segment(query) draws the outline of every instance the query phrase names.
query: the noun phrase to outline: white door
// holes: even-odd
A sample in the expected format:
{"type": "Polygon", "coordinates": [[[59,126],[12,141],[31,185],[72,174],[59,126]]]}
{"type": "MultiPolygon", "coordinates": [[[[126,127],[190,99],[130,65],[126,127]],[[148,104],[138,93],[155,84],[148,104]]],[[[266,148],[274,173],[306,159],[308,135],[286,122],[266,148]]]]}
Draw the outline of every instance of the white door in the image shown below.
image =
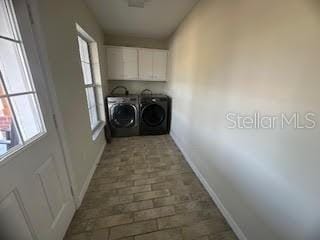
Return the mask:
{"type": "Polygon", "coordinates": [[[0,240],[61,240],[74,213],[75,209],[63,156],[53,118],[53,114],[48,97],[48,93],[43,73],[40,66],[34,39],[25,0],[9,0],[0,0],[0,7],[0,99],[0,236],[0,240]],[[19,22],[16,24],[15,13],[19,22]],[[18,27],[19,25],[21,36],[20,36],[18,27]]]}
{"type": "Polygon", "coordinates": [[[167,51],[163,50],[154,50],[153,53],[153,80],[156,81],[166,81],[166,77],[167,61],[167,51]]]}
{"type": "Polygon", "coordinates": [[[151,49],[139,49],[139,79],[142,80],[149,81],[153,80],[153,50],[151,49]]]}
{"type": "Polygon", "coordinates": [[[124,78],[124,69],[123,52],[122,48],[114,47],[107,47],[107,53],[108,73],[108,78],[112,80],[120,80],[124,78]]]}
{"type": "Polygon", "coordinates": [[[137,80],[138,78],[138,52],[136,48],[123,48],[124,69],[124,79],[127,80],[137,80]]]}

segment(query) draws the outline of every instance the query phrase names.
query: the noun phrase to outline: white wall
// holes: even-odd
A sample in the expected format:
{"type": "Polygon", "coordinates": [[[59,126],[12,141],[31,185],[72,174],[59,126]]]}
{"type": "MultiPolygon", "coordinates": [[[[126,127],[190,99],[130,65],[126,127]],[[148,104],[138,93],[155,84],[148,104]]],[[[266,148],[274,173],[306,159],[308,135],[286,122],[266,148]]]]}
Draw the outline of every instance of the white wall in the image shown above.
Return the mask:
{"type": "Polygon", "coordinates": [[[308,130],[279,129],[275,130],[229,130],[225,115],[230,111],[250,114],[256,111],[267,114],[313,111],[319,115],[320,63],[320,1],[310,0],[271,0],[267,1],[259,0],[201,0],[188,17],[183,22],[171,40],[170,49],[168,93],[173,97],[172,134],[181,147],[219,198],[232,217],[249,240],[313,240],[320,239],[320,210],[319,205],[320,193],[319,128],[308,130]]]}
{"type": "MultiPolygon", "coordinates": [[[[162,94],[165,92],[166,84],[165,82],[144,81],[133,81],[129,80],[129,81],[116,80],[112,80],[108,82],[109,89],[108,87],[109,93],[110,93],[114,87],[119,86],[125,86],[128,90],[130,94],[139,94],[145,89],[149,89],[154,93],[162,94]]],[[[120,89],[118,90],[123,92],[123,90],[120,89]]]]}
{"type": "MultiPolygon", "coordinates": [[[[70,159],[72,171],[72,180],[76,197],[79,199],[86,189],[86,185],[96,161],[105,144],[105,139],[103,131],[100,134],[97,139],[93,141],[91,132],[85,92],[78,47],[76,22],[97,42],[101,66],[105,66],[105,53],[103,45],[104,37],[104,33],[87,7],[82,0],[70,0],[66,1],[60,0],[38,0],[40,19],[49,62],[49,66],[58,100],[58,106],[61,112],[64,131],[62,134],[67,147],[66,152],[68,159],[70,159]]],[[[105,67],[101,67],[102,80],[106,78],[106,71],[105,67]]]]}
{"type": "Polygon", "coordinates": [[[135,47],[149,48],[162,49],[168,49],[168,39],[161,39],[145,38],[141,37],[125,36],[113,35],[109,34],[105,34],[105,41],[104,41],[106,45],[120,46],[135,47]]]}

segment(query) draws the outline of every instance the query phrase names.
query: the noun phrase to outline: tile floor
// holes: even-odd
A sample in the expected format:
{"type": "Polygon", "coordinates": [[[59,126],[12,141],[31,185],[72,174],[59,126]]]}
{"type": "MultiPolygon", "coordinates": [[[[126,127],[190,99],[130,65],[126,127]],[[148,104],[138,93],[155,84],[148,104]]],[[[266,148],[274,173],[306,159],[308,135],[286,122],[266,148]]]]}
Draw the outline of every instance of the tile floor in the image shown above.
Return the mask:
{"type": "Polygon", "coordinates": [[[114,240],[118,239],[125,240],[233,240],[237,239],[221,214],[210,198],[174,143],[169,135],[157,136],[122,138],[114,139],[113,143],[107,146],[100,163],[97,169],[81,206],[77,211],[64,240],[114,240]]]}

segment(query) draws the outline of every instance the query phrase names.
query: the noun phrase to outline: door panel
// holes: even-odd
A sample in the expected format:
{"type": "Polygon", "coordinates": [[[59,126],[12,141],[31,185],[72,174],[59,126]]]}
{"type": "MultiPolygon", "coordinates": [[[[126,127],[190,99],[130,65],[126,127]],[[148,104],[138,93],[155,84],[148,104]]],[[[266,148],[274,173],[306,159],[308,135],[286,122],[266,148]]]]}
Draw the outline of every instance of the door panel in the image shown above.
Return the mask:
{"type": "Polygon", "coordinates": [[[18,193],[14,192],[9,193],[5,198],[1,200],[0,205],[0,239],[4,239],[27,240],[32,240],[33,238],[32,231],[30,230],[30,226],[27,222],[23,208],[20,204],[17,198],[18,193]],[[14,228],[12,227],[14,224],[14,228]]]}
{"type": "Polygon", "coordinates": [[[138,53],[137,49],[133,48],[119,47],[108,47],[107,49],[108,67],[108,73],[109,79],[118,80],[134,80],[138,79],[138,53]]]}
{"type": "Polygon", "coordinates": [[[123,54],[122,48],[108,47],[107,50],[108,71],[108,75],[109,79],[118,80],[123,78],[124,76],[123,54]]]}
{"type": "MultiPolygon", "coordinates": [[[[75,205],[71,192],[65,162],[58,135],[57,130],[54,123],[52,107],[50,103],[49,94],[39,57],[35,39],[33,35],[33,29],[29,17],[27,5],[25,0],[1,0],[6,2],[7,6],[12,16],[16,15],[18,24],[14,28],[19,28],[21,35],[21,39],[18,44],[20,44],[24,47],[25,53],[21,59],[30,71],[30,77],[35,89],[34,96],[37,96],[40,106],[36,106],[41,110],[41,125],[43,121],[45,126],[42,132],[26,142],[24,142],[22,147],[4,159],[0,159],[0,228],[1,240],[23,239],[44,240],[61,240],[67,229],[75,210],[75,205]]],[[[0,56],[0,64],[6,60],[5,56],[0,56]]],[[[18,114],[27,114],[22,111],[17,111],[18,114]]]]}
{"type": "Polygon", "coordinates": [[[148,81],[153,80],[153,50],[149,49],[139,49],[139,79],[148,81]]]}
{"type": "Polygon", "coordinates": [[[65,196],[62,189],[61,182],[60,182],[56,168],[54,164],[53,158],[49,158],[38,170],[38,174],[41,184],[43,191],[45,194],[48,205],[49,208],[52,216],[52,219],[55,219],[63,208],[63,204],[64,202],[65,196]]]}
{"type": "Polygon", "coordinates": [[[167,59],[167,51],[159,50],[154,50],[153,55],[153,80],[158,81],[166,81],[166,77],[167,59]]]}
{"type": "Polygon", "coordinates": [[[137,80],[138,78],[138,53],[137,49],[133,48],[123,48],[124,69],[124,79],[127,80],[137,80]]]}

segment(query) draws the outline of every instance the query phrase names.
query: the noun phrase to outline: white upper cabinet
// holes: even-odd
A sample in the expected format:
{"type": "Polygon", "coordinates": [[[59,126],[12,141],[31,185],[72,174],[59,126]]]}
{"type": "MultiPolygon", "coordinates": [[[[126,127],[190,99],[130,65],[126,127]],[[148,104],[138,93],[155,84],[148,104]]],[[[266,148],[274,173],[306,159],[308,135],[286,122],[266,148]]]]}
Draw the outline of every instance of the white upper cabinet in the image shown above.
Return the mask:
{"type": "Polygon", "coordinates": [[[138,50],[134,48],[118,47],[107,47],[107,52],[108,72],[108,76],[110,80],[138,80],[139,75],[138,72],[138,50]]]}
{"type": "Polygon", "coordinates": [[[167,77],[166,75],[167,69],[167,51],[163,50],[154,50],[153,53],[153,80],[156,81],[166,81],[167,77]]]}
{"type": "Polygon", "coordinates": [[[108,78],[111,79],[122,79],[124,74],[123,57],[123,52],[121,48],[117,48],[109,47],[107,49],[107,54],[108,74],[108,78]]]}
{"type": "Polygon", "coordinates": [[[107,48],[108,70],[108,76],[110,80],[130,80],[153,81],[167,81],[167,60],[168,50],[149,49],[141,48],[117,47],[109,46],[107,48]]]}
{"type": "Polygon", "coordinates": [[[167,56],[167,51],[165,50],[149,49],[139,49],[139,80],[150,81],[166,81],[167,56]]]}
{"type": "Polygon", "coordinates": [[[133,80],[137,80],[139,76],[138,71],[138,53],[137,49],[133,48],[124,48],[123,50],[124,68],[124,79],[133,80]]]}
{"type": "Polygon", "coordinates": [[[153,80],[153,50],[151,49],[139,49],[139,78],[140,80],[149,81],[153,80]]]}

